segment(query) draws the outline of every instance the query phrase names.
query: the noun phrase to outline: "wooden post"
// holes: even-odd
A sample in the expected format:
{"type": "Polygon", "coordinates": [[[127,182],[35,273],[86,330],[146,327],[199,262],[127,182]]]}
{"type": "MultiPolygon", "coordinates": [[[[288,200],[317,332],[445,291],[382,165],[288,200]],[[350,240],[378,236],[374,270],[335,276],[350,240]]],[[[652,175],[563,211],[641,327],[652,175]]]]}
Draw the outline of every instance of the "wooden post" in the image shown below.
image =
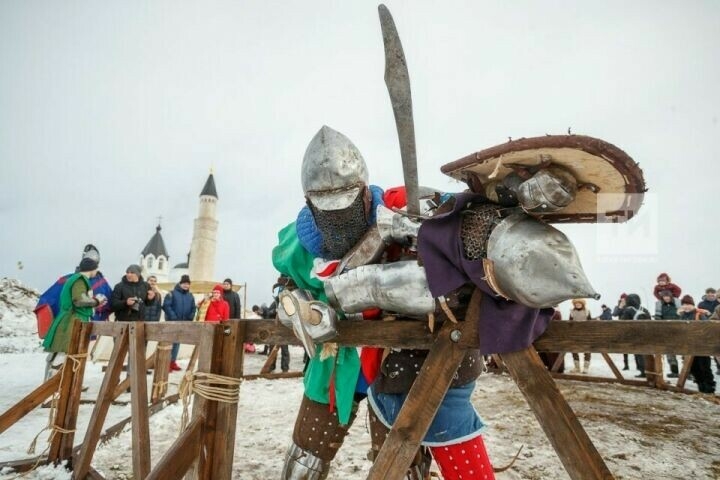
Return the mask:
{"type": "MultiPolygon", "coordinates": [[[[265,374],[270,372],[270,366],[275,365],[279,349],[279,345],[274,345],[266,361],[260,371],[260,374],[265,374]]],[[[243,349],[244,351],[244,346],[243,349]]]]}
{"type": "Polygon", "coordinates": [[[555,361],[551,368],[551,372],[555,373],[559,371],[560,368],[564,363],[566,352],[562,351],[564,352],[559,352],[559,356],[558,357],[555,361]]]}
{"type": "Polygon", "coordinates": [[[158,342],[155,353],[155,366],[153,378],[153,386],[151,400],[152,404],[159,402],[166,394],[168,389],[167,385],[169,374],[170,350],[171,344],[167,342],[158,342]]]}
{"type": "MultiPolygon", "coordinates": [[[[228,428],[232,428],[232,435],[234,441],[234,425],[220,422],[219,413],[220,405],[227,405],[221,402],[211,401],[203,398],[204,410],[204,418],[201,436],[201,450],[198,458],[197,471],[199,480],[214,480],[212,473],[214,466],[218,459],[218,452],[215,445],[223,442],[222,435],[219,430],[225,432],[228,428]]],[[[232,327],[225,323],[215,325],[211,349],[212,356],[209,372],[215,374],[223,375],[223,364],[230,358],[235,359],[235,352],[225,350],[226,347],[235,346],[225,339],[232,335],[232,327]]],[[[208,370],[197,368],[201,372],[207,372],[208,370]]],[[[194,402],[202,398],[196,395],[194,402]]],[[[233,338],[237,340],[237,331],[233,338]]],[[[230,459],[230,467],[232,464],[232,459],[230,459]]],[[[232,406],[237,409],[237,404],[232,406]]],[[[196,414],[199,410],[193,413],[196,414]]]]}
{"type": "Polygon", "coordinates": [[[150,473],[150,448],[146,367],[144,322],[132,322],[129,327],[129,361],[130,371],[132,428],[132,454],[133,476],[135,480],[143,480],[150,473]]]}
{"type": "MultiPolygon", "coordinates": [[[[212,469],[209,478],[213,480],[231,480],[234,451],[238,404],[218,403],[217,408],[217,423],[223,432],[215,435],[211,450],[214,451],[214,460],[211,465],[212,469]]],[[[234,378],[242,378],[243,371],[245,331],[246,322],[231,321],[225,328],[222,352],[223,358],[221,375],[234,378]]]]}
{"type": "Polygon", "coordinates": [[[684,387],[687,379],[690,372],[691,367],[694,360],[694,356],[690,355],[683,357],[683,366],[680,372],[678,380],[676,384],[677,388],[682,390],[684,387]]]}
{"type": "MultiPolygon", "coordinates": [[[[209,407],[209,401],[196,394],[193,399],[193,406],[192,419],[201,419],[200,447],[200,454],[184,477],[188,480],[206,479],[200,475],[208,459],[206,448],[211,443],[210,438],[213,434],[216,427],[215,409],[209,407]]],[[[222,356],[222,339],[223,331],[219,325],[214,325],[215,329],[203,331],[195,348],[197,361],[197,372],[212,372],[214,364],[218,363],[222,356]]]]}
{"type": "Polygon", "coordinates": [[[615,377],[620,380],[624,379],[624,378],[618,368],[617,368],[609,354],[603,352],[601,354],[612,371],[615,377]]]}
{"type": "Polygon", "coordinates": [[[503,361],[524,396],[572,480],[584,480],[613,479],[614,477],[595,448],[592,442],[542,363],[535,349],[531,347],[520,351],[502,354],[503,361]]]}
{"type": "Polygon", "coordinates": [[[81,449],[74,464],[75,478],[83,478],[88,472],[107,414],[110,405],[114,398],[114,389],[118,382],[123,365],[123,361],[128,351],[128,330],[125,325],[120,335],[116,340],[98,396],[98,400],[93,410],[81,449]]]}
{"type": "MultiPolygon", "coordinates": [[[[416,379],[368,475],[368,480],[396,480],[404,477],[439,407],[466,352],[460,342],[475,342],[476,321],[469,321],[456,324],[446,320],[439,332],[437,338],[422,367],[421,372],[416,379]]],[[[474,319],[478,317],[482,292],[476,289],[472,296],[466,317],[474,319]]]]}
{"type": "MultiPolygon", "coordinates": [[[[62,371],[59,395],[57,402],[54,423],[59,428],[69,431],[68,433],[57,432],[53,435],[48,455],[48,462],[55,462],[66,459],[71,462],[72,450],[72,445],[78,410],[85,364],[85,359],[81,358],[74,361],[70,358],[66,358],[62,371]]],[[[86,354],[89,340],[90,324],[74,320],[71,332],[67,355],[79,355],[86,354]]]]}

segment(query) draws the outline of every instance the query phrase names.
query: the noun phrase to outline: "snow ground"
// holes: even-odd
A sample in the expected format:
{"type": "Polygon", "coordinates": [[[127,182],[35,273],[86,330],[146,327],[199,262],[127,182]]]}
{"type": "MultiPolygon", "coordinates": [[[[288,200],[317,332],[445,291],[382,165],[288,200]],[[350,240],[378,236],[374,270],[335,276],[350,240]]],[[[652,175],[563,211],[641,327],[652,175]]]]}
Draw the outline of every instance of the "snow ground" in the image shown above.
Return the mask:
{"type": "MultiPolygon", "coordinates": [[[[556,382],[617,479],[720,479],[720,405],[702,397],[625,386],[561,380],[556,382]]],[[[497,474],[498,480],[569,478],[514,382],[506,375],[486,374],[479,377],[472,401],[488,425],[485,437],[490,456],[496,465],[507,465],[522,444],[523,451],[511,470],[497,474]]],[[[287,379],[245,381],[241,387],[233,477],[242,480],[278,479],[302,394],[302,379],[287,379]]],[[[0,337],[12,329],[12,338],[3,336],[1,345],[13,345],[12,350],[0,351],[0,366],[3,388],[0,392],[0,412],[4,411],[37,386],[42,378],[45,356],[37,347],[34,319],[27,306],[10,311],[0,300],[0,337]]],[[[357,419],[333,464],[329,480],[357,480],[366,478],[371,463],[365,458],[371,442],[366,425],[367,404],[362,402],[357,419]]],[[[0,436],[0,462],[26,458],[26,450],[32,439],[47,423],[48,409],[35,410],[0,436]]],[[[132,479],[130,438],[129,426],[121,435],[100,446],[93,459],[93,466],[109,479],[132,479]]],[[[178,436],[182,406],[173,404],[151,418],[152,460],[155,464],[178,436]]],[[[87,363],[83,398],[95,398],[102,379],[102,363],[87,363]]],[[[71,475],[59,468],[43,467],[24,477],[28,479],[69,479],[71,475]]],[[[76,443],[80,443],[92,409],[92,405],[80,405],[76,443]]],[[[130,415],[129,405],[111,407],[105,425],[109,426],[130,415]]],[[[245,363],[245,373],[257,373],[267,357],[257,354],[248,354],[245,363]]],[[[591,375],[613,376],[599,355],[593,355],[591,375]]],[[[302,369],[302,349],[291,346],[291,371],[302,369]]],[[[16,476],[10,472],[0,472],[0,480],[7,480],[16,476]]],[[[45,449],[44,434],[38,442],[38,451],[45,449]]],[[[617,364],[622,364],[621,355],[611,355],[617,364]]],[[[180,374],[170,376],[170,382],[179,382],[180,374]]],[[[129,394],[123,394],[118,400],[129,400],[129,394]]],[[[170,394],[178,387],[171,385],[170,394]]],[[[566,363],[572,362],[568,353],[566,363]]]]}

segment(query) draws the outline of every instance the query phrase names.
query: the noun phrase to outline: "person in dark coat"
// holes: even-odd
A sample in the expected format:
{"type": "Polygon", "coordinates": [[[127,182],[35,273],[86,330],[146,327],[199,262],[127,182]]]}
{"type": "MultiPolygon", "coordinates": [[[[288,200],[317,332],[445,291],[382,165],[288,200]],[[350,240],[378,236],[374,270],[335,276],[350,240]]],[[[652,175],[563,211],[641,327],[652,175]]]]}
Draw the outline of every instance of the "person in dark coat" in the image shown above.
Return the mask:
{"type": "MultiPolygon", "coordinates": [[[[660,292],[660,300],[656,303],[655,314],[654,318],[660,320],[678,320],[678,309],[680,306],[680,300],[674,297],[670,290],[665,290],[660,292]]],[[[671,371],[668,375],[669,378],[677,378],[679,374],[678,362],[675,354],[666,354],[666,358],[671,371]]]]}
{"type": "Polygon", "coordinates": [[[243,317],[242,307],[240,299],[239,294],[232,289],[233,285],[231,278],[226,278],[223,282],[223,296],[224,300],[228,303],[230,310],[230,319],[239,319],[243,317]]]}
{"type": "Polygon", "coordinates": [[[601,306],[602,312],[599,317],[600,320],[612,320],[613,313],[611,309],[606,305],[602,304],[604,305],[601,306]]]}
{"type": "Polygon", "coordinates": [[[154,304],[157,300],[157,296],[155,292],[151,290],[146,282],[142,278],[140,265],[132,264],[126,270],[126,274],[118,284],[114,287],[111,300],[111,309],[115,314],[115,321],[133,321],[144,320],[145,311],[146,305],[154,304]]]}
{"type": "MultiPolygon", "coordinates": [[[[708,356],[694,356],[690,371],[694,380],[698,387],[699,392],[704,393],[715,393],[716,384],[711,366],[711,358],[708,356]]],[[[678,315],[681,320],[707,320],[711,312],[695,307],[694,299],[689,295],[685,295],[681,301],[681,306],[677,311],[678,315]]]]}
{"type": "MultiPolygon", "coordinates": [[[[647,320],[651,319],[650,313],[646,308],[642,307],[639,295],[635,294],[629,294],[625,299],[625,305],[620,312],[619,320],[647,320]]],[[[641,355],[634,354],[637,369],[640,373],[635,378],[645,378],[645,358],[641,355]]]]}
{"type": "Polygon", "coordinates": [[[156,301],[152,303],[145,306],[145,310],[144,321],[159,321],[161,316],[162,310],[162,297],[157,287],[157,279],[154,275],[148,277],[147,282],[150,290],[154,291],[156,296],[156,301]]]}
{"type": "MultiPolygon", "coordinates": [[[[190,290],[191,283],[188,275],[182,275],[181,279],[171,292],[167,294],[163,303],[163,310],[165,314],[166,321],[191,321],[194,319],[197,307],[196,306],[194,297],[190,290]]],[[[172,371],[178,371],[182,369],[176,364],[180,343],[174,343],[172,347],[170,369],[172,371]]]]}

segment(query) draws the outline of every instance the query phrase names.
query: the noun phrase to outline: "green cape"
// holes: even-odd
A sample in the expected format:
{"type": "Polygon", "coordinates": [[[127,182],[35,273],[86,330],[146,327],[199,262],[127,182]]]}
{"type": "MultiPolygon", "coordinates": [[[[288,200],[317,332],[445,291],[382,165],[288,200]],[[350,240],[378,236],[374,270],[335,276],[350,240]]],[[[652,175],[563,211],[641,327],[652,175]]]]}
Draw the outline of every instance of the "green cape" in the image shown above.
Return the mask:
{"type": "MultiPolygon", "coordinates": [[[[304,376],[305,393],[311,400],[326,404],[330,404],[329,387],[334,374],[335,399],[340,423],[347,424],[350,418],[355,390],[360,370],[360,360],[356,347],[339,347],[337,355],[321,361],[319,357],[320,348],[310,362],[304,376]]],[[[313,255],[300,244],[294,222],[281,230],[278,235],[279,244],[272,251],[273,264],[278,271],[290,277],[301,288],[310,291],[314,298],[323,302],[327,301],[322,281],[311,275],[314,259],[313,255]]]]}

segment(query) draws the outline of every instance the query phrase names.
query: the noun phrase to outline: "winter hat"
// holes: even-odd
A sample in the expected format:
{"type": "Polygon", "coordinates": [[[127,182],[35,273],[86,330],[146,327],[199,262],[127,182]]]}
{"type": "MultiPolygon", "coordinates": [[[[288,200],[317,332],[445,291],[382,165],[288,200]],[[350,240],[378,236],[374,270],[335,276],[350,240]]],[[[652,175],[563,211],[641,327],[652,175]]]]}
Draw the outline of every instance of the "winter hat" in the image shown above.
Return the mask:
{"type": "Polygon", "coordinates": [[[572,300],[573,307],[575,307],[575,304],[578,303],[582,304],[582,308],[584,309],[586,305],[586,301],[583,299],[578,298],[572,300]]]}
{"type": "Polygon", "coordinates": [[[142,271],[140,266],[136,264],[132,264],[126,268],[126,273],[133,273],[140,276],[142,271]]]}
{"type": "Polygon", "coordinates": [[[663,278],[668,282],[670,282],[670,278],[668,274],[666,273],[662,273],[658,275],[656,281],[658,281],[658,282],[663,278]]]}
{"type": "Polygon", "coordinates": [[[705,293],[708,294],[714,294],[716,293],[716,289],[710,287],[706,289],[705,293]]]}
{"type": "Polygon", "coordinates": [[[83,250],[82,259],[86,258],[90,258],[94,260],[99,264],[100,258],[99,250],[95,246],[91,244],[87,244],[83,250]]]}
{"type": "Polygon", "coordinates": [[[97,260],[92,258],[86,257],[81,260],[81,261],[78,267],[78,272],[89,272],[97,269],[99,265],[97,260]]]}
{"type": "Polygon", "coordinates": [[[232,280],[230,278],[226,278],[223,282],[224,283],[229,283],[231,285],[233,284],[232,280]]]}
{"type": "Polygon", "coordinates": [[[623,299],[627,298],[628,295],[626,293],[622,293],[620,296],[620,299],[623,299]]]}
{"type": "Polygon", "coordinates": [[[692,305],[694,306],[695,304],[694,299],[689,295],[687,294],[683,296],[681,300],[681,304],[687,304],[692,305]]]}
{"type": "Polygon", "coordinates": [[[219,284],[218,284],[214,286],[212,290],[213,292],[217,291],[218,292],[222,295],[224,291],[223,286],[219,284]]]}
{"type": "Polygon", "coordinates": [[[189,284],[191,283],[189,275],[185,274],[186,275],[182,275],[181,278],[179,282],[181,284],[185,283],[189,284]]]}

